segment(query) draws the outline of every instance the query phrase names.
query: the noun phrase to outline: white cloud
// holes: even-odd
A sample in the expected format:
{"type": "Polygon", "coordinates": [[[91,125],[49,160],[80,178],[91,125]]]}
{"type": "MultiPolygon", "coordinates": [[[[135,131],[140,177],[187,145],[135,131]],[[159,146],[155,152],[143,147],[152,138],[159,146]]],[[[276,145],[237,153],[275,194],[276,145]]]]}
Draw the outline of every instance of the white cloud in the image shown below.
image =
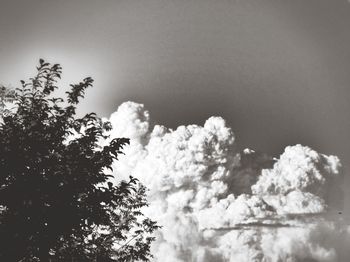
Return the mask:
{"type": "Polygon", "coordinates": [[[348,249],[342,249],[339,241],[328,241],[328,239],[343,239],[343,243],[349,243],[349,230],[335,221],[328,221],[322,215],[332,208],[336,208],[340,198],[341,166],[338,157],[320,154],[310,148],[299,145],[287,147],[278,160],[250,149],[238,152],[234,134],[221,117],[211,117],[201,126],[196,125],[180,126],[174,130],[152,123],[149,113],[142,105],[131,102],[123,103],[110,118],[113,126],[112,137],[131,137],[131,144],[125,148],[124,153],[114,165],[115,169],[114,173],[116,180],[132,175],[140,179],[149,189],[150,207],[144,211],[159,222],[163,227],[158,233],[157,241],[153,246],[155,261],[169,262],[192,261],[221,261],[338,261],[348,249]]]}

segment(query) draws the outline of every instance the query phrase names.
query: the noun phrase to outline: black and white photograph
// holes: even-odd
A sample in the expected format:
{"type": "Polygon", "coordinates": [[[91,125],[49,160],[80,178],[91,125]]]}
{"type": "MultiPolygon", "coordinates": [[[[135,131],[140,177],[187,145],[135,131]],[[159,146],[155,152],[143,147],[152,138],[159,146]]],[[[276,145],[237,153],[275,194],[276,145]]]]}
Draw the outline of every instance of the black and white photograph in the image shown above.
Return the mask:
{"type": "Polygon", "coordinates": [[[350,0],[27,0],[0,0],[0,262],[319,262],[350,262],[350,0]]]}

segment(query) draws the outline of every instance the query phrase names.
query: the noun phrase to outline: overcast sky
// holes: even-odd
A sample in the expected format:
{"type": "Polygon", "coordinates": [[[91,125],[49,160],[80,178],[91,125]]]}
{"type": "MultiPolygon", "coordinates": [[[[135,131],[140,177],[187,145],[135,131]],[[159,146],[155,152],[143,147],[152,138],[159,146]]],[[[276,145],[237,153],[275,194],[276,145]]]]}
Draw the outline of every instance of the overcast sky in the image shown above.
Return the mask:
{"type": "Polygon", "coordinates": [[[59,1],[39,0],[0,0],[0,34],[1,38],[0,53],[0,83],[17,87],[19,80],[31,76],[40,57],[64,66],[64,85],[90,75],[95,79],[95,87],[89,91],[80,112],[95,111],[101,116],[108,116],[124,101],[129,100],[144,103],[151,113],[153,119],[168,126],[193,123],[203,124],[204,120],[213,115],[223,116],[233,128],[241,146],[279,154],[286,145],[301,143],[324,153],[339,155],[348,166],[350,162],[350,72],[350,4],[344,0],[238,0],[234,1],[186,0],[134,0],[63,0],[59,1]]]}

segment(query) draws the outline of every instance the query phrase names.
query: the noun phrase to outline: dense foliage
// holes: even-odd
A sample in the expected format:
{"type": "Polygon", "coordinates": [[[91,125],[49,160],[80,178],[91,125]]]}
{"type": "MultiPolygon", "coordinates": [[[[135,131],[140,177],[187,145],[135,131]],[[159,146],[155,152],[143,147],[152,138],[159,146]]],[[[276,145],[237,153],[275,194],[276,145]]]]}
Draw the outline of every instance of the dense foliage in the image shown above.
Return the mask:
{"type": "Polygon", "coordinates": [[[6,96],[9,95],[13,108],[1,116],[0,132],[0,261],[147,261],[150,257],[150,245],[153,240],[152,232],[158,228],[155,222],[147,218],[140,211],[147,203],[145,196],[145,189],[135,178],[117,183],[109,182],[110,176],[106,174],[128,140],[124,138],[113,139],[106,145],[102,146],[100,141],[108,141],[108,132],[111,128],[109,123],[103,121],[93,113],[88,114],[81,118],[76,117],[77,105],[88,87],[92,86],[93,80],[89,78],[84,79],[81,83],[72,85],[66,99],[56,98],[53,93],[57,88],[56,84],[61,75],[61,67],[57,64],[52,65],[40,59],[37,75],[27,82],[21,81],[22,87],[8,94],[2,89],[2,108],[5,104],[6,96]]]}

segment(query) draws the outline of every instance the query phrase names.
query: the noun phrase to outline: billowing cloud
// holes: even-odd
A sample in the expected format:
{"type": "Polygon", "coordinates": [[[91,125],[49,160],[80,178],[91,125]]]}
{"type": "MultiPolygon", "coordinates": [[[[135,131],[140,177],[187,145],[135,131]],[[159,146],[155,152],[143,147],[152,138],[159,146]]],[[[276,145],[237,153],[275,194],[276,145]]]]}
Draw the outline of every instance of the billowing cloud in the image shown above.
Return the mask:
{"type": "Polygon", "coordinates": [[[253,194],[260,195],[272,206],[280,213],[318,213],[325,212],[326,209],[333,200],[336,195],[339,201],[341,197],[341,190],[339,186],[341,179],[340,173],[341,165],[339,160],[336,156],[320,154],[308,147],[297,145],[295,146],[288,146],[275,164],[272,169],[266,169],[262,170],[261,175],[256,183],[252,187],[253,194]]]}
{"type": "Polygon", "coordinates": [[[165,262],[209,261],[213,262],[234,261],[341,261],[348,249],[342,247],[345,243],[349,243],[350,233],[347,225],[333,217],[325,216],[328,211],[340,209],[342,195],[340,187],[342,177],[340,160],[336,157],[321,154],[308,147],[299,145],[286,147],[284,153],[277,159],[250,149],[238,152],[235,135],[221,117],[211,117],[201,126],[196,125],[180,126],[174,130],[156,124],[151,121],[149,112],[140,104],[126,101],[109,117],[113,127],[111,137],[131,137],[131,144],[125,148],[124,153],[114,165],[114,173],[116,181],[132,175],[138,178],[148,187],[150,207],[143,211],[159,222],[163,227],[158,233],[157,240],[153,247],[154,260],[165,262]]]}

